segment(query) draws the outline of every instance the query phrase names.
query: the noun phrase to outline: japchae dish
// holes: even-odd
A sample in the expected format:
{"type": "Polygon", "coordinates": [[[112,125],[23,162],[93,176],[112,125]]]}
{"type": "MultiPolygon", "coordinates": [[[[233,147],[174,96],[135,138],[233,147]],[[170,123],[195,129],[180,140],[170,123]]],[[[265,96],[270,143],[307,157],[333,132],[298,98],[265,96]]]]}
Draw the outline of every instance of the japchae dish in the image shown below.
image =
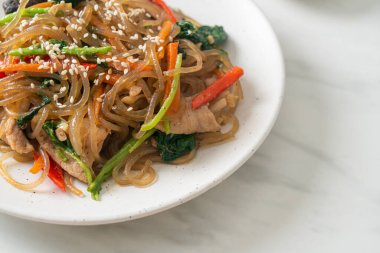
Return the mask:
{"type": "Polygon", "coordinates": [[[182,164],[191,161],[200,147],[225,141],[233,137],[240,126],[234,113],[243,95],[239,80],[243,73],[242,69],[231,64],[227,52],[219,47],[227,40],[227,34],[221,26],[204,26],[177,10],[172,10],[161,0],[71,0],[46,2],[33,0],[7,0],[3,5],[6,15],[0,21],[0,147],[3,154],[0,160],[0,173],[7,182],[22,190],[32,190],[48,178],[61,189],[83,197],[83,192],[72,183],[74,178],[88,185],[88,190],[94,199],[99,199],[102,184],[111,177],[118,185],[146,186],[154,182],[157,177],[152,163],[182,164]],[[4,163],[9,157],[21,162],[35,161],[29,173],[39,174],[38,180],[31,182],[18,182],[8,171],[4,163]]]}

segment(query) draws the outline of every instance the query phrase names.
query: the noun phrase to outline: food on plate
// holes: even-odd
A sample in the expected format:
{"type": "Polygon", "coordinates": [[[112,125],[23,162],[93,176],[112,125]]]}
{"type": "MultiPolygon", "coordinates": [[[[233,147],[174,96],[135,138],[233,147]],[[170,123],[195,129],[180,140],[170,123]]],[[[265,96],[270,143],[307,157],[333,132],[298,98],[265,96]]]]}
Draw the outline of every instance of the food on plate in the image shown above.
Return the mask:
{"type": "Polygon", "coordinates": [[[180,164],[190,162],[200,147],[232,139],[240,126],[234,112],[243,96],[239,79],[245,74],[242,68],[232,65],[227,52],[220,48],[229,39],[222,26],[203,26],[180,11],[171,9],[161,0],[95,0],[87,1],[71,0],[50,2],[21,0],[8,0],[2,5],[7,15],[0,19],[0,147],[3,154],[0,160],[0,174],[12,185],[23,190],[32,190],[48,178],[62,190],[83,196],[83,192],[73,184],[76,179],[88,185],[88,190],[94,199],[99,200],[103,183],[111,177],[118,185],[148,186],[156,180],[156,174],[152,163],[180,164]],[[4,163],[9,157],[21,162],[35,161],[29,173],[39,174],[39,178],[31,183],[18,182],[10,175],[4,163]]]}

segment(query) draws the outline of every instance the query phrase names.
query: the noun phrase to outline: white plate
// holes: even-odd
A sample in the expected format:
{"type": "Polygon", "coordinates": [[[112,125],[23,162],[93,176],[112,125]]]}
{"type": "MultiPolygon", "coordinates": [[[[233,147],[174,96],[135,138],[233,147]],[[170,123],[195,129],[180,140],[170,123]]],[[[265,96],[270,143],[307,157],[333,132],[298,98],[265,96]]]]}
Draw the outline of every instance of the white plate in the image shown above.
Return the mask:
{"type": "MultiPolygon", "coordinates": [[[[192,199],[221,182],[239,168],[258,148],[270,131],[275,121],[282,101],[284,85],[284,69],[281,51],[275,35],[267,20],[251,0],[238,0],[239,4],[230,0],[184,0],[180,1],[168,0],[169,4],[203,23],[212,25],[216,24],[223,25],[230,36],[229,42],[226,48],[230,55],[234,64],[244,67],[246,76],[242,79],[245,98],[239,107],[237,115],[240,120],[241,126],[235,139],[222,145],[218,145],[200,150],[195,160],[185,166],[172,166],[164,165],[156,166],[159,177],[156,183],[147,188],[121,187],[109,182],[102,192],[102,200],[98,202],[92,200],[90,196],[79,198],[60,192],[53,184],[48,181],[33,193],[20,191],[12,187],[1,178],[0,203],[0,211],[15,216],[31,220],[52,223],[63,224],[84,225],[114,223],[143,217],[163,211],[183,203],[192,199]]],[[[25,169],[31,166],[15,165],[13,171],[18,174],[22,173],[26,178],[31,177],[25,169]]]]}

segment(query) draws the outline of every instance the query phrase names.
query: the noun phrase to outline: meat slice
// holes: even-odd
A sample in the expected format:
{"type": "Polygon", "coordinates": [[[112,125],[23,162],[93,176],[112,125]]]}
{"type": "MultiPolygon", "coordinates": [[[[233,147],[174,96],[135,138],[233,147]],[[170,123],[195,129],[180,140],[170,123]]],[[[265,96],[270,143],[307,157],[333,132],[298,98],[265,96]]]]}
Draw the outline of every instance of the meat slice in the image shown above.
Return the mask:
{"type": "Polygon", "coordinates": [[[6,118],[3,126],[4,128],[3,136],[1,136],[1,139],[5,141],[14,151],[20,154],[24,154],[32,152],[34,149],[33,147],[25,136],[21,129],[18,126],[15,119],[11,118],[6,118]]]}
{"type": "Polygon", "coordinates": [[[50,157],[62,167],[67,173],[85,183],[87,183],[87,180],[85,174],[83,170],[77,162],[71,158],[72,157],[67,156],[68,160],[64,161],[60,158],[54,145],[50,140],[50,139],[47,134],[43,131],[41,131],[39,135],[38,134],[37,139],[43,149],[48,153],[50,157]]]}
{"type": "MultiPolygon", "coordinates": [[[[77,162],[68,156],[67,155],[68,160],[65,162],[60,158],[54,145],[50,139],[44,131],[41,131],[37,139],[43,149],[49,154],[51,158],[59,164],[67,173],[83,182],[88,183],[84,172],[77,162]]],[[[89,135],[90,135],[90,122],[86,117],[82,123],[81,133],[83,144],[84,154],[86,158],[85,163],[91,167],[94,162],[94,158],[90,154],[91,147],[89,135]]],[[[99,153],[101,149],[103,144],[109,133],[108,131],[101,127],[100,128],[96,127],[95,130],[95,142],[97,150],[95,150],[99,153]]]]}
{"type": "MultiPolygon", "coordinates": [[[[193,110],[191,104],[192,99],[191,97],[183,99],[180,110],[176,113],[167,117],[170,123],[170,132],[174,134],[187,134],[209,132],[215,132],[220,130],[221,126],[218,124],[214,115],[207,106],[203,106],[196,110],[193,110]]],[[[164,131],[163,125],[159,124],[157,127],[159,130],[164,131]]]]}

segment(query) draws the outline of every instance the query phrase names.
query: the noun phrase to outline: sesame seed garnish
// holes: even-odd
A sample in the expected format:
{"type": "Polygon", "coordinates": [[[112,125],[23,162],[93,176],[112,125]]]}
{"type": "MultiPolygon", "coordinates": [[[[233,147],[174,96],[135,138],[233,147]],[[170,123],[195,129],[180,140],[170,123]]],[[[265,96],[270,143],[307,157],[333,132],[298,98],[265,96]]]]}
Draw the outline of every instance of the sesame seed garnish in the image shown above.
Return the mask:
{"type": "Polygon", "coordinates": [[[87,72],[83,72],[83,75],[86,79],[87,77],[87,72]]]}
{"type": "Polygon", "coordinates": [[[69,100],[69,101],[72,105],[74,102],[74,97],[72,95],[69,100]]]}
{"type": "Polygon", "coordinates": [[[97,35],[93,33],[92,36],[94,39],[97,39],[97,35]]]}
{"type": "Polygon", "coordinates": [[[110,80],[110,75],[107,74],[106,76],[106,80],[110,80]]]}
{"type": "Polygon", "coordinates": [[[31,88],[35,88],[35,84],[33,83],[30,84],[31,88]]]}
{"type": "Polygon", "coordinates": [[[85,38],[89,36],[89,33],[86,33],[82,36],[85,38]]]}
{"type": "Polygon", "coordinates": [[[94,6],[94,10],[97,11],[98,11],[99,7],[98,4],[95,4],[94,6]]]}
{"type": "Polygon", "coordinates": [[[58,100],[58,95],[56,94],[53,95],[53,100],[56,101],[58,100]]]}
{"type": "Polygon", "coordinates": [[[66,91],[67,88],[64,86],[60,88],[60,91],[61,93],[66,91]]]}

